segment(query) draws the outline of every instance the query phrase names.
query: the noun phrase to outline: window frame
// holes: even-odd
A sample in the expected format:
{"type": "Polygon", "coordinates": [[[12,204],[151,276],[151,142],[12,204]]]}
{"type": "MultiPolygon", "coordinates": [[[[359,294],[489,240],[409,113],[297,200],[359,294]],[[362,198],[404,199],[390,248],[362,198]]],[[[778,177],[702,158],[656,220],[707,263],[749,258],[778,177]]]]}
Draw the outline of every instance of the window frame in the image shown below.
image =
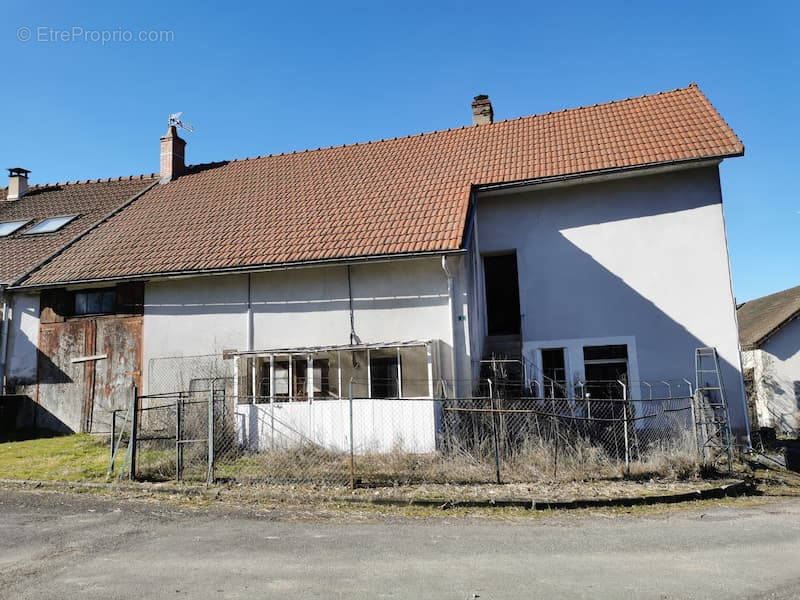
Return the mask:
{"type": "Polygon", "coordinates": [[[23,233],[23,235],[43,235],[58,232],[80,216],[79,214],[70,214],[68,215],[61,215],[46,217],[41,219],[32,227],[23,233]],[[58,219],[67,219],[54,229],[49,229],[45,231],[36,231],[36,229],[42,226],[49,221],[57,220],[58,219]]]}

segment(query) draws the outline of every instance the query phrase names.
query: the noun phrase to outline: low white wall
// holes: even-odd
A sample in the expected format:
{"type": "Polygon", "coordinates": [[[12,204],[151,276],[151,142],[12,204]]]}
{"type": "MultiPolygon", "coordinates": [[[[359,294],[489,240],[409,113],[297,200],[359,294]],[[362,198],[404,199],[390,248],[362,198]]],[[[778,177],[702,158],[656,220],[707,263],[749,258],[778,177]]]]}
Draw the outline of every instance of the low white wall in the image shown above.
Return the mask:
{"type": "Polygon", "coordinates": [[[800,430],[800,319],[795,319],[787,324],[763,343],[760,349],[744,353],[747,366],[753,368],[756,394],[756,407],[760,427],[774,427],[784,435],[796,435],[800,430]]]}
{"type": "MultiPolygon", "coordinates": [[[[248,350],[248,275],[229,275],[166,280],[147,283],[145,290],[143,349],[146,391],[151,388],[148,381],[152,360],[167,357],[219,354],[225,349],[248,350]]],[[[449,320],[447,283],[439,257],[353,265],[350,273],[356,342],[365,344],[419,340],[441,340],[441,353],[446,356],[452,347],[449,320]]],[[[350,344],[350,324],[347,267],[332,266],[255,273],[249,276],[249,283],[253,328],[253,350],[318,346],[350,344]]],[[[450,378],[450,361],[439,359],[441,377],[450,378]]]]}
{"type": "MultiPolygon", "coordinates": [[[[539,347],[557,347],[561,340],[580,340],[587,345],[602,344],[608,338],[634,338],[638,378],[649,381],[694,379],[694,348],[701,346],[716,346],[722,362],[722,373],[734,428],[742,435],[746,430],[746,413],[741,378],[734,301],[732,293],[718,173],[716,166],[597,183],[573,185],[478,199],[479,244],[481,253],[516,250],[519,274],[523,342],[529,355],[539,347]]],[[[575,352],[570,379],[580,378],[583,370],[582,356],[575,352]]]]}
{"type": "MultiPolygon", "coordinates": [[[[265,404],[242,404],[235,407],[237,435],[240,444],[251,451],[262,451],[288,448],[306,443],[314,443],[331,450],[350,451],[350,411],[349,400],[323,400],[317,401],[265,404]]],[[[432,400],[389,400],[353,399],[353,431],[354,449],[356,453],[401,451],[415,453],[433,452],[436,448],[436,413],[439,402],[432,400]]]]}

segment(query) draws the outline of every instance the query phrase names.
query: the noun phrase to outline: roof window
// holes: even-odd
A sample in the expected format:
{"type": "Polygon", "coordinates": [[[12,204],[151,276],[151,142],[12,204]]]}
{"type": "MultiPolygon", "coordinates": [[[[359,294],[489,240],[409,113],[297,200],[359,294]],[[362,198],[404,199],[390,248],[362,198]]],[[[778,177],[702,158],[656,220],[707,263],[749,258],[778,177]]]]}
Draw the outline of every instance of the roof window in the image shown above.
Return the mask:
{"type": "Polygon", "coordinates": [[[24,220],[20,220],[4,222],[0,222],[0,237],[5,237],[10,235],[31,221],[28,219],[24,220]]]}
{"type": "Polygon", "coordinates": [[[32,234],[51,233],[59,230],[78,216],[76,215],[69,215],[67,216],[49,217],[44,219],[24,233],[27,235],[32,234]]]}

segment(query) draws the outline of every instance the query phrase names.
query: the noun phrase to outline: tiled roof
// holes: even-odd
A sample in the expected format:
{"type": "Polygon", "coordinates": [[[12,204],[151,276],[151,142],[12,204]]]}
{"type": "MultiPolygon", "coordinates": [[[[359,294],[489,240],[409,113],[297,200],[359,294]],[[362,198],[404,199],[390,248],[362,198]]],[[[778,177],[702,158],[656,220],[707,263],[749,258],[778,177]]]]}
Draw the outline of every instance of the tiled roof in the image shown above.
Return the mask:
{"type": "Polygon", "coordinates": [[[155,174],[111,179],[81,181],[31,186],[27,194],[18,200],[11,202],[5,201],[7,190],[0,187],[0,222],[27,220],[32,221],[11,235],[0,238],[0,284],[8,284],[25,274],[77,236],[82,233],[155,180],[155,174]],[[25,235],[27,230],[45,217],[80,215],[57,232],[41,234],[25,235]]]}
{"type": "Polygon", "coordinates": [[[800,285],[783,291],[746,302],[737,309],[740,342],[743,348],[757,347],[786,323],[794,318],[800,317],[800,285]]]}
{"type": "Polygon", "coordinates": [[[686,88],[599,105],[389,140],[196,166],[173,182],[156,187],[28,279],[26,285],[179,272],[228,269],[319,260],[458,249],[461,244],[472,186],[743,154],[743,145],[695,85],[686,88]]]}

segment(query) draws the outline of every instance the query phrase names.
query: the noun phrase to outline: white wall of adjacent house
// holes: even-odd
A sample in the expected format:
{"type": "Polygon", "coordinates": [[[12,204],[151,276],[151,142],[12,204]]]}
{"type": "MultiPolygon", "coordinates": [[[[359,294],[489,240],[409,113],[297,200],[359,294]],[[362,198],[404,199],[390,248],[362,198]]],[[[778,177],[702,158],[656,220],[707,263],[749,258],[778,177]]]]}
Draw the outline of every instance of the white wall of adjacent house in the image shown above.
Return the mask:
{"type": "Polygon", "coordinates": [[[39,336],[39,294],[14,294],[10,299],[11,309],[9,313],[9,321],[6,361],[6,377],[10,387],[18,385],[27,385],[35,382],[37,373],[37,348],[39,336]]]}
{"type": "Polygon", "coordinates": [[[796,435],[800,430],[800,319],[794,319],[782,327],[762,344],[760,348],[743,352],[744,368],[752,368],[755,388],[755,406],[760,427],[773,427],[783,435],[796,435]]]}
{"type": "Polygon", "coordinates": [[[736,325],[718,171],[716,165],[588,184],[544,187],[538,190],[480,197],[478,201],[478,229],[480,253],[517,252],[523,352],[527,360],[541,368],[541,349],[564,348],[567,378],[572,383],[585,379],[584,347],[626,344],[630,393],[634,399],[649,393],[647,383],[656,386],[654,394],[667,395],[667,385],[675,386],[684,378],[694,380],[694,349],[700,346],[717,347],[734,429],[744,435],[747,426],[736,325]]]}

